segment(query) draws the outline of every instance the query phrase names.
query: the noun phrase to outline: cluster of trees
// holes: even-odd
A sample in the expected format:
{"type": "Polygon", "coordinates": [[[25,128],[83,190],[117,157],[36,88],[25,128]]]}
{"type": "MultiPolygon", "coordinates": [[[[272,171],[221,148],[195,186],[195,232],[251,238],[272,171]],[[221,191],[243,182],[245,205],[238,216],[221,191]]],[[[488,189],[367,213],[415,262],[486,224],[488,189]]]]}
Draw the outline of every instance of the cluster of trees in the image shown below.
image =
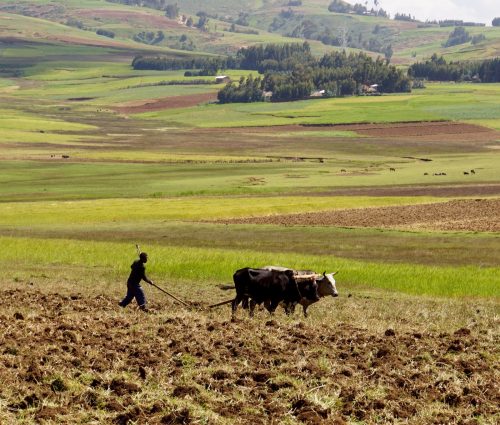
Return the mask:
{"type": "Polygon", "coordinates": [[[320,59],[316,59],[311,55],[309,46],[307,42],[302,44],[256,46],[240,50],[237,56],[242,69],[254,69],[265,74],[260,81],[260,96],[256,96],[256,79],[251,79],[240,80],[239,86],[230,82],[221,92],[219,100],[225,103],[232,102],[251,102],[263,100],[262,91],[272,92],[271,101],[287,101],[307,98],[316,90],[323,90],[323,96],[331,97],[360,94],[363,86],[378,84],[379,92],[403,92],[411,90],[410,80],[399,70],[380,59],[374,60],[365,54],[351,54],[335,52],[325,55],[320,59]]]}
{"type": "MultiPolygon", "coordinates": [[[[383,53],[389,60],[392,55],[389,53],[391,50],[390,46],[378,37],[364,38],[361,32],[356,33],[349,31],[343,28],[333,29],[324,22],[306,18],[302,15],[298,14],[289,8],[288,10],[282,10],[280,14],[275,18],[269,27],[270,32],[280,31],[285,35],[295,38],[304,38],[310,40],[317,40],[327,45],[349,47],[369,50],[378,53],[383,53]]],[[[384,35],[389,35],[386,30],[384,35]]]]}
{"type": "Polygon", "coordinates": [[[381,8],[377,10],[374,9],[368,10],[366,6],[360,3],[352,5],[342,0],[334,0],[329,4],[328,9],[330,12],[341,13],[352,13],[360,15],[364,15],[379,16],[388,18],[389,14],[381,8]]]}
{"type": "Polygon", "coordinates": [[[472,36],[471,43],[474,45],[478,44],[486,39],[486,36],[483,34],[477,34],[472,36]]]}
{"type": "Polygon", "coordinates": [[[443,47],[449,47],[466,43],[471,41],[473,39],[472,38],[468,32],[466,31],[464,27],[456,27],[449,35],[448,39],[443,45],[443,47]]]}
{"type": "Polygon", "coordinates": [[[164,31],[158,30],[160,31],[154,32],[143,31],[133,36],[134,41],[140,42],[145,44],[154,45],[159,43],[164,40],[165,36],[163,32],[164,31]]]}
{"type": "Polygon", "coordinates": [[[311,53],[310,44],[299,43],[258,45],[240,49],[234,57],[220,58],[199,57],[195,58],[135,57],[132,63],[134,69],[153,69],[160,70],[183,69],[190,70],[187,75],[215,75],[221,69],[238,69],[255,70],[264,75],[262,79],[241,80],[239,85],[231,83],[225,88],[220,96],[223,102],[251,102],[262,100],[262,91],[273,91],[272,100],[281,101],[308,98],[313,90],[324,90],[325,96],[339,96],[359,94],[363,85],[377,84],[379,92],[403,92],[412,90],[408,77],[381,58],[374,60],[364,53],[354,54],[334,52],[317,59],[311,53]],[[257,97],[255,88],[258,83],[260,93],[257,97]]]}
{"type": "Polygon", "coordinates": [[[487,83],[500,82],[500,58],[475,62],[451,62],[447,63],[445,59],[434,54],[429,61],[421,63],[416,63],[410,66],[408,73],[411,77],[431,80],[436,81],[474,81],[487,83]]]}
{"type": "Polygon", "coordinates": [[[179,70],[183,69],[188,70],[195,69],[204,70],[214,70],[216,73],[218,69],[237,68],[235,58],[192,57],[186,58],[153,57],[141,56],[136,56],[132,62],[132,67],[137,70],[158,70],[162,71],[167,70],[179,70]]]}
{"type": "Polygon", "coordinates": [[[86,29],[85,24],[84,26],[83,22],[73,18],[69,18],[68,20],[67,18],[66,25],[69,26],[74,27],[80,29],[86,29]]]}
{"type": "Polygon", "coordinates": [[[401,13],[396,13],[394,16],[394,20],[407,21],[412,22],[416,21],[416,18],[413,16],[412,18],[411,14],[405,15],[407,14],[401,13]]]}
{"type": "Polygon", "coordinates": [[[258,45],[240,49],[237,53],[236,60],[240,69],[258,70],[261,73],[268,71],[289,71],[295,68],[297,63],[302,63],[303,65],[312,64],[314,61],[308,41],[303,43],[269,44],[264,46],[258,45]]]}
{"type": "Polygon", "coordinates": [[[492,26],[500,26],[500,17],[495,17],[492,21],[492,26]]]}
{"type": "MultiPolygon", "coordinates": [[[[472,27],[479,26],[485,26],[485,24],[481,23],[469,22],[465,22],[462,20],[441,20],[437,22],[440,27],[452,27],[460,26],[464,27],[465,26],[474,26],[472,27]]],[[[436,23],[435,20],[434,23],[436,23]]]]}
{"type": "Polygon", "coordinates": [[[168,18],[172,19],[176,19],[179,15],[180,10],[177,4],[177,3],[173,4],[170,4],[166,5],[165,9],[165,13],[168,18]]]}
{"type": "Polygon", "coordinates": [[[237,33],[248,34],[258,35],[259,33],[258,31],[251,29],[244,29],[238,28],[234,22],[233,22],[229,28],[228,31],[229,32],[237,33]]]}
{"type": "Polygon", "coordinates": [[[96,32],[97,35],[100,35],[105,36],[110,38],[114,38],[115,37],[115,33],[112,31],[107,30],[103,29],[98,29],[96,32]]]}
{"type": "Polygon", "coordinates": [[[218,92],[218,101],[221,103],[232,103],[236,102],[243,103],[263,101],[262,81],[261,77],[253,78],[250,74],[247,78],[241,77],[237,86],[231,82],[226,85],[223,89],[218,92]]]}

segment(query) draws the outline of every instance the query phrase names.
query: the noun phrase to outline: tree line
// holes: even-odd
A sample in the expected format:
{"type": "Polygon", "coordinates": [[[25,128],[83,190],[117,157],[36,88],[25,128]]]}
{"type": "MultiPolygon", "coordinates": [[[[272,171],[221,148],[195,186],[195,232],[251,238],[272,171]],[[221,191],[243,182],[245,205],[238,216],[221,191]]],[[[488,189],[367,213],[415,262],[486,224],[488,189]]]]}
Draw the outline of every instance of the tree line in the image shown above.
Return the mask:
{"type": "Polygon", "coordinates": [[[410,80],[404,73],[380,58],[374,59],[363,53],[332,52],[318,59],[312,55],[309,43],[296,43],[259,45],[240,49],[235,56],[220,58],[206,57],[174,58],[137,56],[132,63],[133,69],[177,70],[182,69],[199,71],[189,72],[185,75],[214,75],[217,71],[225,69],[257,70],[264,77],[242,79],[238,84],[230,83],[219,92],[220,103],[235,102],[253,102],[263,100],[263,92],[272,92],[271,101],[284,101],[308,98],[313,91],[322,91],[323,96],[333,97],[360,94],[363,86],[377,85],[380,93],[406,92],[411,90],[410,80]]]}
{"type": "Polygon", "coordinates": [[[422,63],[415,63],[409,67],[408,71],[409,77],[438,81],[472,81],[488,83],[500,82],[500,58],[491,59],[482,61],[472,62],[447,62],[442,56],[440,57],[434,54],[431,59],[422,63]]]}
{"type": "Polygon", "coordinates": [[[272,93],[271,100],[276,101],[288,101],[308,98],[315,91],[321,91],[322,96],[332,97],[361,94],[364,87],[377,84],[378,91],[382,93],[403,92],[411,91],[410,79],[401,71],[379,58],[375,60],[363,53],[332,52],[317,60],[311,55],[309,46],[307,42],[302,44],[255,46],[240,50],[237,56],[242,69],[252,69],[264,74],[263,78],[254,79],[250,76],[246,79],[240,79],[238,85],[229,82],[219,93],[218,98],[221,103],[238,102],[251,102],[263,100],[263,92],[272,93]],[[259,83],[260,87],[256,88],[259,83]]]}

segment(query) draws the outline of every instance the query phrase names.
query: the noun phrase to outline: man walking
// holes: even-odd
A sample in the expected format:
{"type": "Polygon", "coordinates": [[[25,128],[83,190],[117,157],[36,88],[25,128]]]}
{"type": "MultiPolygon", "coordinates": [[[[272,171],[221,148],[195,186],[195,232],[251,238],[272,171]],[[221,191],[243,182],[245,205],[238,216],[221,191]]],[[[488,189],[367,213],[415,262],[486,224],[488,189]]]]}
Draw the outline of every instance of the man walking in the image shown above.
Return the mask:
{"type": "Polygon", "coordinates": [[[119,304],[121,307],[125,307],[135,298],[140,310],[147,311],[146,300],[144,291],[140,284],[142,279],[152,285],[153,281],[146,276],[144,264],[148,262],[148,256],[146,252],[141,252],[138,260],[134,261],[131,266],[131,272],[127,282],[127,293],[125,297],[119,304]]]}

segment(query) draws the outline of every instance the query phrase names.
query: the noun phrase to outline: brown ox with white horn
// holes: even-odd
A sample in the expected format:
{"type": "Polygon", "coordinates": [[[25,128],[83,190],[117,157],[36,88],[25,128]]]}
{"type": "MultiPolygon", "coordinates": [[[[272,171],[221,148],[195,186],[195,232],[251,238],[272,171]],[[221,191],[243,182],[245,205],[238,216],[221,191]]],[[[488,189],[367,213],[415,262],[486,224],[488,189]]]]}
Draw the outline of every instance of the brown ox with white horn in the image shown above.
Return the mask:
{"type": "MultiPolygon", "coordinates": [[[[339,272],[327,273],[325,270],[321,276],[321,274],[317,274],[310,270],[294,270],[279,266],[267,266],[263,269],[270,270],[277,270],[282,271],[289,270],[293,270],[297,282],[299,283],[301,277],[308,277],[315,274],[315,280],[318,286],[318,296],[322,298],[327,296],[338,297],[338,292],[336,286],[336,282],[334,276],[339,272]]],[[[307,311],[308,307],[318,301],[307,298],[303,298],[297,303],[302,304],[304,316],[308,317],[307,311]]],[[[284,306],[293,313],[297,302],[284,306]]]]}
{"type": "MultiPolygon", "coordinates": [[[[334,276],[339,272],[329,273],[328,274],[324,271],[321,279],[316,278],[316,282],[318,285],[318,294],[320,298],[326,297],[327,296],[338,297],[338,292],[336,288],[336,282],[334,276]]],[[[303,309],[304,316],[307,317],[307,308],[317,301],[310,300],[303,297],[298,303],[302,305],[303,309]]],[[[294,312],[295,304],[291,308],[292,313],[294,312]]]]}

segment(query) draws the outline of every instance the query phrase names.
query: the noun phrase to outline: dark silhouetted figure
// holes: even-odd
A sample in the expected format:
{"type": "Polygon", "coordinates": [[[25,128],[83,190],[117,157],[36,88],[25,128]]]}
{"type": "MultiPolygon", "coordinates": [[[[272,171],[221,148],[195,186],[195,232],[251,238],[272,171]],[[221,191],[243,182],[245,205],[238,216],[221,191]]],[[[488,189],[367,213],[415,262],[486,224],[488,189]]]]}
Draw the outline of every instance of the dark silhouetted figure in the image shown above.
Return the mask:
{"type": "Polygon", "coordinates": [[[141,252],[138,260],[134,261],[131,266],[131,272],[127,282],[127,293],[124,299],[118,304],[122,307],[125,307],[135,298],[140,309],[147,311],[146,300],[143,288],[140,284],[143,279],[145,281],[153,285],[153,281],[146,276],[144,264],[148,262],[148,256],[146,252],[141,252]]]}

